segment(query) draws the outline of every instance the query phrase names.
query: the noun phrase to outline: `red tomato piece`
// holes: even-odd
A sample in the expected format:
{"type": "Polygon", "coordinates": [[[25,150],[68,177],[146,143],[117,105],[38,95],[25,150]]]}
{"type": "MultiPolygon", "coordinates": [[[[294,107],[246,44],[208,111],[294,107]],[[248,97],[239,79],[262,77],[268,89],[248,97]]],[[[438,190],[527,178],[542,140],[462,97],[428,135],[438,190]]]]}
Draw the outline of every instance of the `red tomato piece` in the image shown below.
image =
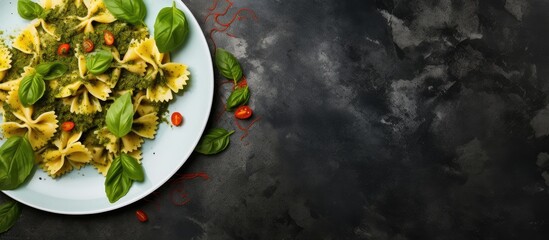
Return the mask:
{"type": "Polygon", "coordinates": [[[70,45],[68,43],[64,43],[59,46],[57,50],[57,54],[61,56],[67,56],[69,54],[70,50],[70,45]]]}
{"type": "Polygon", "coordinates": [[[148,216],[147,215],[144,211],[140,210],[138,210],[135,212],[137,219],[141,222],[146,222],[148,220],[148,216]]]}
{"type": "Polygon", "coordinates": [[[236,109],[234,115],[235,117],[242,120],[250,118],[253,113],[252,109],[248,106],[244,105],[245,106],[241,106],[236,109]]]}
{"type": "Polygon", "coordinates": [[[83,43],[82,45],[85,52],[89,53],[93,51],[94,49],[94,44],[90,39],[86,39],[83,43]]]}
{"type": "Polygon", "coordinates": [[[63,131],[68,132],[72,130],[75,126],[75,123],[71,121],[67,121],[61,124],[61,128],[63,131]]]}
{"type": "Polygon", "coordinates": [[[114,44],[115,40],[113,33],[108,30],[105,30],[104,33],[104,40],[106,45],[110,46],[114,44]]]}
{"type": "Polygon", "coordinates": [[[183,116],[178,112],[174,112],[171,116],[171,121],[174,126],[180,126],[183,120],[183,116]]]}

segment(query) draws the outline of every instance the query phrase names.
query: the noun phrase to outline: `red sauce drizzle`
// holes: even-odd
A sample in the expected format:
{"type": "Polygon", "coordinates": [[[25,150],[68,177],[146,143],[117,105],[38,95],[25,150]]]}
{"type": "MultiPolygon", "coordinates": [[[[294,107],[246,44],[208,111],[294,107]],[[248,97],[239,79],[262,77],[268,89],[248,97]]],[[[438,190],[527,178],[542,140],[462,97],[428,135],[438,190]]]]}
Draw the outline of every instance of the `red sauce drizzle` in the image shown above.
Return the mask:
{"type": "Polygon", "coordinates": [[[201,178],[208,181],[209,177],[205,172],[199,172],[197,173],[177,174],[173,176],[177,177],[170,180],[170,186],[173,189],[169,193],[169,199],[171,203],[177,206],[181,206],[187,204],[191,200],[188,195],[185,191],[184,184],[185,181],[197,178],[201,178]]]}
{"type": "Polygon", "coordinates": [[[238,128],[240,130],[244,133],[240,138],[241,142],[242,141],[249,135],[249,132],[252,126],[257,122],[261,120],[261,117],[258,117],[251,121],[249,125],[245,127],[244,127],[240,124],[240,120],[235,117],[234,116],[234,120],[235,124],[238,128]]]}
{"type": "Polygon", "coordinates": [[[234,3],[230,0],[223,0],[226,2],[226,6],[219,11],[216,11],[219,4],[219,0],[213,0],[212,7],[208,8],[209,12],[205,18],[203,23],[207,23],[209,19],[213,19],[213,23],[214,27],[210,29],[209,33],[209,37],[212,42],[214,47],[213,49],[217,49],[217,45],[214,38],[214,33],[223,33],[228,36],[232,38],[236,38],[236,35],[227,32],[231,27],[236,20],[241,21],[241,20],[250,19],[256,22],[258,18],[254,10],[247,8],[240,8],[235,11],[232,15],[228,21],[224,22],[219,17],[225,17],[233,7],[234,3]]]}

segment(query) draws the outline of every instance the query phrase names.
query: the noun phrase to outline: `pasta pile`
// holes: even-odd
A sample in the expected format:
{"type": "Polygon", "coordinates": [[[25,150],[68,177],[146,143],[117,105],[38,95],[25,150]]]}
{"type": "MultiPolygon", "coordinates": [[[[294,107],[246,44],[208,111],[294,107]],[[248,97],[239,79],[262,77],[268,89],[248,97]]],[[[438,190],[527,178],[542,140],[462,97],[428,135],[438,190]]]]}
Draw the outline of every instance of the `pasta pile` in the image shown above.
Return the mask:
{"type": "Polygon", "coordinates": [[[106,8],[102,0],[43,0],[41,6],[49,12],[46,17],[34,20],[13,39],[12,49],[2,42],[0,46],[0,111],[3,115],[3,122],[0,127],[5,137],[26,135],[34,150],[39,166],[52,177],[57,177],[91,163],[101,174],[106,175],[114,156],[125,153],[141,161],[141,147],[145,139],[154,139],[160,121],[174,95],[186,87],[190,74],[186,65],[170,62],[170,56],[159,52],[154,39],[150,37],[147,27],[143,25],[131,25],[117,20],[106,8]],[[18,96],[19,84],[24,77],[34,74],[39,63],[54,61],[61,62],[69,66],[69,71],[59,78],[46,82],[46,91],[43,98],[29,108],[22,105],[18,96]],[[131,132],[125,136],[118,138],[107,129],[105,122],[105,114],[114,99],[131,91],[134,114],[134,118],[131,132]],[[111,52],[115,59],[106,72],[96,75],[89,72],[86,66],[86,53],[83,49],[82,42],[87,39],[94,40],[96,49],[100,48],[111,52]],[[110,30],[116,38],[115,44],[111,46],[102,45],[103,30],[110,30]],[[71,51],[69,56],[60,56],[56,54],[57,47],[63,43],[70,43],[71,51]],[[71,131],[62,131],[59,126],[66,121],[74,122],[76,127],[71,131]]]}

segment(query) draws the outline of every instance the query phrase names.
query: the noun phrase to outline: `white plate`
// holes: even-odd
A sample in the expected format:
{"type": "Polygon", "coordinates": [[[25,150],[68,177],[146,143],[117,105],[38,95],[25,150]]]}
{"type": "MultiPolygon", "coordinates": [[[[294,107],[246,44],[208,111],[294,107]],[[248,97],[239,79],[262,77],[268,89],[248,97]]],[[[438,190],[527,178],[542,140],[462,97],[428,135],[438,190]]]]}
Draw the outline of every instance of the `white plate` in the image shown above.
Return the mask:
{"type": "MultiPolygon", "coordinates": [[[[29,206],[49,212],[74,215],[100,213],[116,209],[125,206],[141,199],[164,184],[184,163],[189,157],[199,140],[205,128],[211,109],[214,88],[213,81],[213,68],[209,49],[207,43],[198,23],[190,11],[182,2],[177,0],[177,7],[185,13],[190,30],[186,44],[182,49],[172,55],[172,61],[188,64],[191,74],[190,82],[182,96],[177,96],[176,100],[169,107],[170,112],[178,111],[184,116],[184,124],[180,127],[172,127],[165,123],[161,123],[155,140],[146,141],[143,147],[143,165],[146,175],[144,183],[134,183],[128,194],[112,205],[107,199],[104,189],[104,177],[98,173],[93,167],[87,166],[80,170],[76,170],[58,179],[52,179],[40,169],[37,169],[26,184],[15,190],[2,192],[14,199],[29,206]]],[[[14,35],[29,23],[19,16],[17,10],[17,0],[10,1],[0,1],[0,16],[4,17],[0,25],[0,30],[4,31],[4,39],[10,35],[14,35]]],[[[146,23],[149,27],[152,36],[155,18],[162,7],[172,6],[172,0],[145,0],[147,7],[146,23]]]]}

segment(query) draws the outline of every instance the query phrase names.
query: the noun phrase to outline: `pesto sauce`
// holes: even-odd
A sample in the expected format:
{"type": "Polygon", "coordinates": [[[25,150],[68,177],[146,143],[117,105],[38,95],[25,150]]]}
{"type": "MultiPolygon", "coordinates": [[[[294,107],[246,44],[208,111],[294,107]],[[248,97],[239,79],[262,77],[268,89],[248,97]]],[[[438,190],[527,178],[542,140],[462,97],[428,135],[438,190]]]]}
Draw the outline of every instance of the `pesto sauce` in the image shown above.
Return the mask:
{"type": "MultiPolygon", "coordinates": [[[[81,79],[78,75],[78,60],[74,56],[76,52],[83,53],[82,44],[87,38],[94,43],[95,49],[110,48],[104,44],[103,34],[105,30],[112,32],[115,37],[114,47],[118,50],[122,59],[129,47],[132,39],[141,40],[149,38],[149,31],[142,25],[133,25],[118,21],[108,24],[94,23],[94,33],[87,33],[76,31],[75,27],[81,22],[75,18],[67,18],[67,16],[87,16],[87,9],[84,5],[77,7],[73,4],[67,4],[62,10],[59,6],[48,12],[45,21],[54,24],[56,35],[61,36],[59,41],[39,28],[41,40],[41,49],[40,62],[60,62],[70,67],[64,77],[46,83],[46,90],[42,98],[33,105],[33,119],[48,111],[55,111],[59,125],[67,121],[74,121],[76,130],[83,132],[82,138],[85,142],[98,144],[110,140],[101,136],[97,136],[92,132],[105,126],[105,114],[112,101],[102,102],[102,111],[90,115],[70,113],[70,106],[71,102],[66,99],[54,98],[60,89],[58,86],[65,86],[75,81],[89,81],[85,79],[81,79]],[[69,43],[71,47],[70,54],[66,57],[57,55],[57,48],[62,43],[69,43]]],[[[143,90],[158,82],[165,82],[165,79],[158,74],[155,80],[148,76],[143,77],[125,70],[122,70],[113,91],[136,89],[143,90]]],[[[8,72],[6,79],[12,80],[20,77],[24,67],[29,65],[34,55],[23,53],[15,49],[10,49],[12,56],[12,67],[8,72]]],[[[151,103],[157,110],[160,121],[167,121],[165,115],[168,110],[169,102],[151,103]]],[[[5,110],[4,117],[6,121],[20,122],[13,114],[11,107],[5,102],[3,106],[5,110]]],[[[58,137],[61,131],[57,131],[52,141],[58,137]]],[[[113,67],[104,74],[113,74],[113,67]]]]}
{"type": "Polygon", "coordinates": [[[12,68],[9,69],[5,79],[10,80],[18,79],[24,71],[24,67],[29,65],[32,59],[33,55],[31,54],[26,54],[15,49],[10,49],[10,51],[12,55],[12,68]]]}

